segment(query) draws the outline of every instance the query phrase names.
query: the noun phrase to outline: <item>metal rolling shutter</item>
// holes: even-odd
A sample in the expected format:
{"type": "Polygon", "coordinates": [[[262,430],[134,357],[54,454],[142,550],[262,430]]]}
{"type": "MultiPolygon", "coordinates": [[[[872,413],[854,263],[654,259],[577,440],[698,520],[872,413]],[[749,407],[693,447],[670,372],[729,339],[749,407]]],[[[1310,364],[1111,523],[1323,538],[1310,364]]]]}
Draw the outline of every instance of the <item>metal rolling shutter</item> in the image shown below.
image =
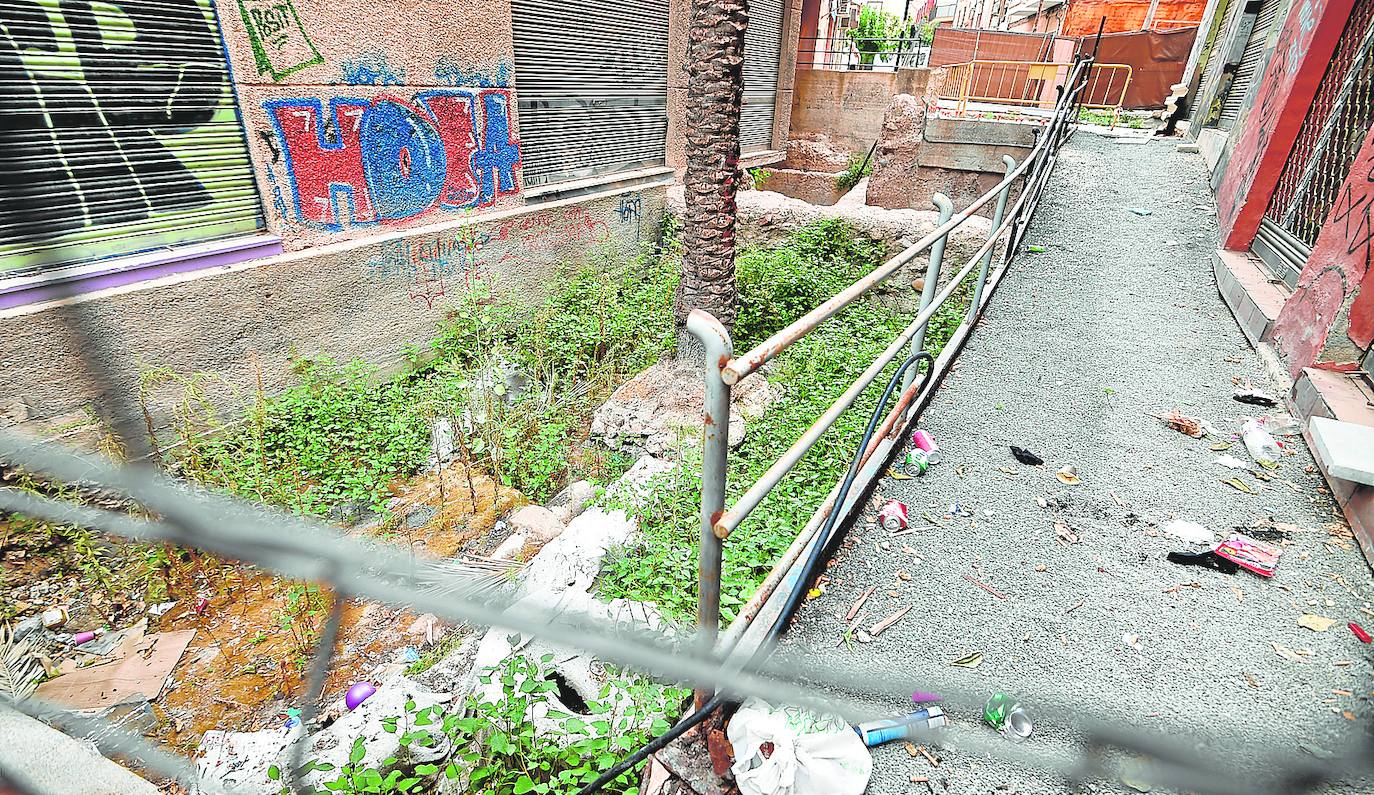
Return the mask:
{"type": "Polygon", "coordinates": [[[526,187],[535,187],[568,180],[663,164],[666,157],[668,48],[668,0],[624,0],[615,4],[590,0],[512,0],[516,86],[519,103],[519,134],[526,187]]]}
{"type": "Polygon", "coordinates": [[[741,150],[746,153],[771,149],[779,73],[784,5],[782,0],[753,0],[750,4],[748,25],[746,30],[744,58],[744,99],[741,114],[741,150]]]}
{"type": "Polygon", "coordinates": [[[1225,59],[1227,46],[1241,9],[1245,4],[1244,0],[1229,0],[1223,19],[1212,42],[1210,51],[1199,82],[1198,97],[1205,97],[1214,89],[1216,80],[1221,70],[1222,63],[1225,59]]]}
{"type": "Polygon", "coordinates": [[[101,3],[60,3],[56,0],[0,0],[0,243],[0,276],[29,275],[61,266],[254,232],[262,227],[261,209],[228,75],[214,12],[209,0],[107,0],[101,3]]]}
{"type": "Polygon", "coordinates": [[[1281,4],[1281,0],[1264,0],[1248,37],[1233,81],[1222,105],[1218,126],[1228,130],[1244,109],[1250,87],[1256,78],[1256,73],[1265,65],[1266,40],[1275,22],[1281,4]]]}

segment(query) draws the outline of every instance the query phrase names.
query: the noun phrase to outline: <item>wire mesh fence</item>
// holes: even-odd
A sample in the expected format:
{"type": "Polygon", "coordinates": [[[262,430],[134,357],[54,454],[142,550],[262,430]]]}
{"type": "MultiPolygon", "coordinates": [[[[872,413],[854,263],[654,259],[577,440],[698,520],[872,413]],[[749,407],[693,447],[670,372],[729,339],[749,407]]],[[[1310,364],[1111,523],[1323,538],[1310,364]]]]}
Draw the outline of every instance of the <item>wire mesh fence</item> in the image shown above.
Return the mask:
{"type": "MultiPolygon", "coordinates": [[[[82,355],[89,373],[104,386],[99,410],[132,463],[72,451],[0,429],[0,462],[50,481],[119,496],[137,510],[114,510],[11,487],[0,488],[0,510],[95,530],[115,538],[198,550],[288,577],[321,583],[333,591],[333,603],[310,658],[306,690],[297,700],[306,726],[315,717],[335,651],[345,599],[362,599],[430,612],[441,618],[533,636],[666,681],[714,691],[731,700],[752,697],[834,713],[852,722],[872,717],[876,704],[907,700],[914,688],[939,691],[950,706],[978,710],[983,695],[947,677],[906,672],[800,670],[796,660],[751,656],[745,664],[702,647],[690,632],[629,632],[615,622],[572,616],[547,604],[477,587],[473,578],[440,563],[420,560],[399,544],[347,535],[323,524],[208,491],[161,473],[143,462],[147,446],[132,397],[136,394],[115,329],[105,326],[90,302],[70,302],[64,310],[67,326],[83,340],[82,355]]],[[[1276,746],[1241,776],[1217,764],[1217,749],[1200,750],[1189,740],[1095,716],[1091,705],[1108,694],[1084,693],[1081,702],[1040,704],[1074,730],[1073,742],[1023,745],[959,726],[920,735],[922,741],[1023,765],[1072,784],[1124,778],[1178,791],[1226,794],[1317,792],[1325,785],[1366,776],[1374,759],[1374,740],[1366,736],[1330,759],[1299,758],[1276,746]]],[[[195,791],[231,793],[235,790],[199,779],[190,761],[129,732],[111,729],[87,717],[32,698],[6,705],[79,735],[99,729],[101,750],[195,791]]],[[[30,766],[0,768],[0,782],[25,795],[49,795],[30,766]]],[[[299,792],[303,745],[296,744],[282,786],[299,792]]],[[[1053,170],[1053,157],[1048,157],[1022,186],[1039,194],[1053,170]]],[[[1070,81],[1062,116],[1077,112],[1072,98],[1084,85],[1070,81]]],[[[1008,231],[1014,249],[1025,225],[1008,231]]]]}

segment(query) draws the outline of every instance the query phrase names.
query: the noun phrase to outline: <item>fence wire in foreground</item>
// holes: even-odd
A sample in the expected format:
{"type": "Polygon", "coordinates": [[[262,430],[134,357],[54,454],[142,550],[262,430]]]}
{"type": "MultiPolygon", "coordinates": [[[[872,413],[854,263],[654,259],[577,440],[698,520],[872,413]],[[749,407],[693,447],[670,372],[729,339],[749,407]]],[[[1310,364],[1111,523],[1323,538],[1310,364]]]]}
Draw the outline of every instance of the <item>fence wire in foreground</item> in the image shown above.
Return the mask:
{"type": "MultiPolygon", "coordinates": [[[[724,660],[699,646],[691,635],[629,632],[616,622],[563,613],[545,603],[485,592],[448,566],[416,560],[408,547],[345,535],[333,528],[176,481],[142,464],[118,464],[0,430],[0,462],[51,481],[122,495],[153,518],[103,509],[14,488],[0,488],[0,510],[82,527],[132,541],[172,544],[253,565],[281,576],[324,583],[333,591],[334,607],[315,646],[300,704],[303,724],[311,726],[330,665],[344,601],[357,598],[428,612],[451,621],[506,629],[583,652],[670,683],[834,713],[855,722],[875,717],[875,704],[906,704],[913,689],[941,692],[949,707],[978,711],[983,694],[937,675],[898,674],[869,670],[846,672],[814,671],[801,675],[795,661],[764,659],[746,664],[724,660]]],[[[1321,761],[1275,752],[1263,763],[1238,772],[1218,764],[1226,749],[1199,750],[1192,741],[1086,714],[1083,703],[1039,699],[1037,708],[1060,718],[1080,740],[1023,744],[957,726],[923,734],[920,741],[1024,766],[1073,783],[1126,778],[1160,788],[1221,795],[1306,792],[1330,782],[1368,774],[1374,753],[1356,746],[1337,758],[1321,761]]],[[[235,789],[199,779],[190,761],[111,725],[32,698],[4,704],[79,736],[97,734],[101,751],[133,762],[148,773],[169,778],[196,792],[232,794],[235,789]]],[[[117,363],[123,358],[115,330],[104,328],[83,302],[69,302],[63,318],[84,343],[79,346],[90,374],[104,385],[100,414],[129,452],[144,450],[138,425],[113,420],[138,416],[129,403],[136,390],[117,363]]],[[[57,795],[39,786],[31,768],[0,768],[0,782],[27,795],[57,795]]],[[[291,788],[298,789],[297,763],[286,770],[291,788]]],[[[1214,736],[1240,736],[1224,726],[1213,726],[1214,736]]],[[[298,763],[304,742],[294,745],[298,763]]]]}

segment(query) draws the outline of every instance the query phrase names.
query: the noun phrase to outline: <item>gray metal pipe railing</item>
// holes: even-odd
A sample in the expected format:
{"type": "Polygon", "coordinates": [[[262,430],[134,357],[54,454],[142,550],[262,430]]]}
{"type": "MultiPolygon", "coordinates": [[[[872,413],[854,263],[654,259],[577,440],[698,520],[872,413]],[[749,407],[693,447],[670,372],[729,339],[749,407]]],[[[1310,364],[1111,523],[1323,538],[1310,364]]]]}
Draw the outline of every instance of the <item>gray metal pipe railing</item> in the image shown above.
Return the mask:
{"type": "MultiPolygon", "coordinates": [[[[704,423],[698,628],[703,642],[713,644],[718,636],[722,544],[901,352],[909,346],[913,353],[922,349],[928,324],[976,267],[979,272],[965,323],[972,325],[981,311],[993,253],[1005,233],[1007,240],[1002,257],[1003,269],[1010,263],[1055,163],[1057,148],[1064,142],[1068,115],[1085,83],[1079,79],[1092,60],[1079,60],[1058,93],[1054,116],[1021,164],[1005,156],[1006,175],[1000,182],[957,214],[947,198],[938,194],[932,198],[941,215],[935,230],[743,355],[733,356],[729,331],[706,312],[693,311],[686,326],[705,348],[706,409],[704,423]],[[744,379],[925,251],[931,252],[920,307],[915,318],[809,428],[726,511],[725,500],[730,392],[733,385],[744,379]],[[987,239],[941,290],[937,286],[948,236],[992,200],[997,199],[987,239]],[[1022,180],[1022,190],[1009,212],[1006,206],[1015,181],[1022,180]]],[[[847,511],[846,506],[835,505],[837,491],[833,490],[742,610],[725,638],[727,646],[737,643],[743,633],[736,628],[752,620],[786,577],[786,571],[815,540],[815,533],[832,511],[847,511]]],[[[891,455],[891,439],[917,390],[913,374],[907,374],[899,402],[862,456],[866,465],[874,455],[891,455]]],[[[699,690],[695,696],[698,707],[710,699],[711,691],[699,690]]]]}

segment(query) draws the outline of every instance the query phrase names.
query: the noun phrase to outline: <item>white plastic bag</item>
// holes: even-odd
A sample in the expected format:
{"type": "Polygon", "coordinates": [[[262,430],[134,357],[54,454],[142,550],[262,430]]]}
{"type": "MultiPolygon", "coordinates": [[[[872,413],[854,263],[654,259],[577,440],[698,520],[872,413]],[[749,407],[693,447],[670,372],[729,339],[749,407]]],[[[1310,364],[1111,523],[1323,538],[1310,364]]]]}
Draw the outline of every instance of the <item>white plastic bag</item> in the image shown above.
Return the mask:
{"type": "Polygon", "coordinates": [[[742,795],[863,795],[873,769],[869,751],[851,727],[838,717],[821,715],[796,707],[774,708],[756,699],[750,699],[736,712],[727,729],[727,736],[733,747],[736,760],[732,769],[742,795]],[[761,749],[767,743],[772,745],[771,754],[766,756],[761,749]]]}

